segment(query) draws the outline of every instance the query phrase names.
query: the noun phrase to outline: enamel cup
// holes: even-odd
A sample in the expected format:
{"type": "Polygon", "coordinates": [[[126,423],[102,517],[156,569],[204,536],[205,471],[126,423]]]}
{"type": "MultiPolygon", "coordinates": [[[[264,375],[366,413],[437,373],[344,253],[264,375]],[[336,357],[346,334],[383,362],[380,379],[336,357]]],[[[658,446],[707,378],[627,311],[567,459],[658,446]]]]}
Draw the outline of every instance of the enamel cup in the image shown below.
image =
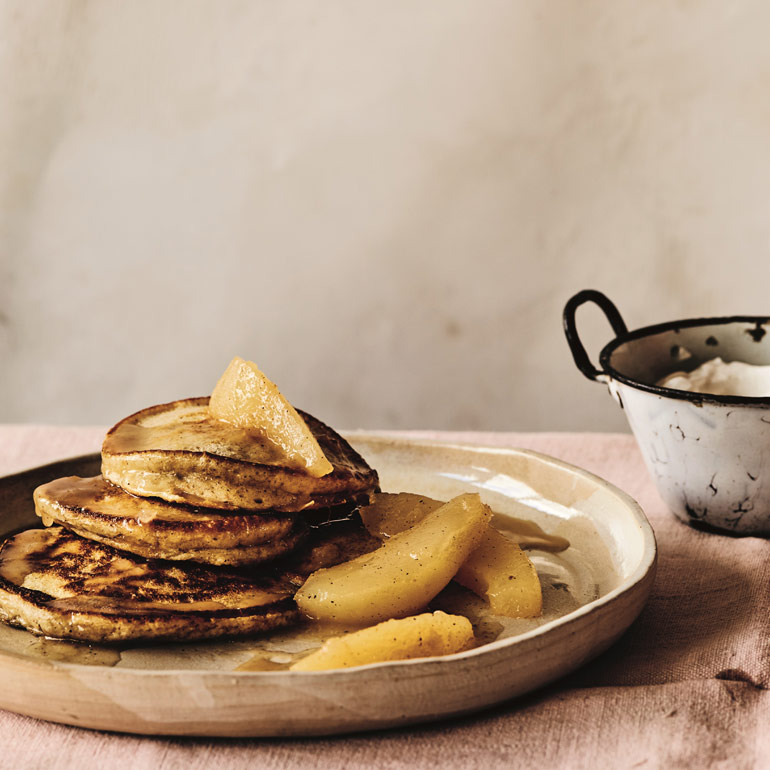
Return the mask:
{"type": "Polygon", "coordinates": [[[696,528],[742,535],[770,535],[770,397],[727,396],[688,392],[659,386],[655,383],[675,371],[689,372],[714,357],[757,365],[770,365],[770,318],[741,316],[679,320],[655,325],[629,332],[617,308],[603,293],[585,289],[567,301],[563,317],[565,334],[578,369],[590,380],[604,383],[624,411],[661,496],[677,518],[696,528]],[[579,306],[592,301],[603,311],[616,337],[601,350],[598,369],[592,365],[577,332],[575,316],[579,306]]]}

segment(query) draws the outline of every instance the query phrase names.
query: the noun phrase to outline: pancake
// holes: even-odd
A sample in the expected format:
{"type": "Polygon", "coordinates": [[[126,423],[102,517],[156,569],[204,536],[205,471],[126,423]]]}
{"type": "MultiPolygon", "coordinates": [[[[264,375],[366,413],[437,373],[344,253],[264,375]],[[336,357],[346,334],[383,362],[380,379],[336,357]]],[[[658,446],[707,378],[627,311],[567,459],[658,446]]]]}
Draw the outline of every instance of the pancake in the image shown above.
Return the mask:
{"type": "Polygon", "coordinates": [[[102,448],[102,474],[109,481],[135,495],[157,497],[169,502],[228,510],[243,509],[257,511],[297,512],[311,508],[325,508],[356,500],[366,503],[378,486],[378,475],[345,440],[330,428],[306,413],[299,412],[334,468],[332,472],[320,478],[281,466],[281,455],[277,448],[258,434],[209,417],[207,397],[178,401],[145,409],[125,418],[108,432],[102,448]]]}
{"type": "Polygon", "coordinates": [[[48,527],[55,522],[79,535],[144,557],[171,560],[191,560],[219,566],[252,564],[264,561],[289,552],[299,544],[308,532],[306,524],[296,517],[261,513],[220,513],[213,510],[170,504],[157,499],[136,497],[98,476],[89,478],[64,477],[38,487],[34,492],[35,510],[48,527]]]}
{"type": "Polygon", "coordinates": [[[375,550],[382,545],[382,541],[369,533],[362,522],[360,516],[356,515],[351,517],[311,525],[311,532],[307,540],[288,556],[280,560],[278,565],[282,572],[296,587],[301,587],[310,574],[320,569],[331,567],[375,550]]]}
{"type": "Polygon", "coordinates": [[[0,620],[40,635],[91,642],[114,642],[128,640],[183,641],[250,635],[290,625],[298,621],[299,614],[292,598],[295,589],[282,577],[247,577],[242,574],[190,564],[183,565],[155,560],[147,560],[77,536],[60,527],[24,531],[6,540],[0,549],[0,620]]]}

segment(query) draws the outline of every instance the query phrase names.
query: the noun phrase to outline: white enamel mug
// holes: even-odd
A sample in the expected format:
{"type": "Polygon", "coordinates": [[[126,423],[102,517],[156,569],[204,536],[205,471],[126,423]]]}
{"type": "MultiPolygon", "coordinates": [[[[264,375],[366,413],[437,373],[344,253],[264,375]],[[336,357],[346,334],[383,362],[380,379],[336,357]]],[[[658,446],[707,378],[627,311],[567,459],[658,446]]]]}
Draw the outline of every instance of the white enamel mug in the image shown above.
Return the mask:
{"type": "Polygon", "coordinates": [[[604,383],[624,411],[662,498],[677,517],[695,528],[739,535],[770,535],[770,397],[723,396],[676,390],[655,384],[674,371],[690,371],[718,355],[725,361],[740,361],[756,365],[770,365],[770,318],[742,316],[682,320],[663,323],[629,332],[617,308],[603,293],[585,289],[570,299],[564,308],[564,331],[577,367],[589,379],[604,383]],[[598,370],[592,365],[577,332],[575,318],[577,308],[592,301],[604,312],[616,336],[600,353],[598,370]]]}

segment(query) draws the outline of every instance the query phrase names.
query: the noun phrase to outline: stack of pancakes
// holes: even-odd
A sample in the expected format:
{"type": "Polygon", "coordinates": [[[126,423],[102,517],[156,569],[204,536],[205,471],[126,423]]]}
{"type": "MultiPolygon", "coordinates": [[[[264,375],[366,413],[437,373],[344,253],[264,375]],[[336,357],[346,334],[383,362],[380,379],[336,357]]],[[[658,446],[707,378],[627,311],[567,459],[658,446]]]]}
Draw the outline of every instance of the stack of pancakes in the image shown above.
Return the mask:
{"type": "Polygon", "coordinates": [[[0,550],[0,619],[42,635],[91,641],[142,639],[190,640],[249,634],[296,622],[298,614],[292,595],[308,572],[375,547],[370,537],[349,517],[358,505],[368,503],[379,482],[377,475],[343,438],[312,416],[299,412],[334,469],[320,478],[281,465],[282,456],[273,444],[253,432],[210,417],[207,397],[151,407],[124,419],[108,432],[102,448],[102,476],[91,478],[66,477],[41,486],[34,493],[35,509],[47,528],[28,530],[8,539],[0,550]]]}

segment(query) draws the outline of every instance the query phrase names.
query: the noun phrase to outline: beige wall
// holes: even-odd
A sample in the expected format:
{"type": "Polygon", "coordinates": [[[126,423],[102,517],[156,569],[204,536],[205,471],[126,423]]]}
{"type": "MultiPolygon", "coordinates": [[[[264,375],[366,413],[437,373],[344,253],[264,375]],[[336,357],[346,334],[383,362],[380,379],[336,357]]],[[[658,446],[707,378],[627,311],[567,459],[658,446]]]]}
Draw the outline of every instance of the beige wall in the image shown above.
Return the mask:
{"type": "MultiPolygon", "coordinates": [[[[685,2],[549,2],[453,0],[135,1],[0,0],[0,421],[108,423],[147,404],[208,392],[233,353],[255,359],[294,402],[338,426],[583,430],[625,429],[623,418],[602,388],[584,381],[572,364],[560,327],[561,306],[573,292],[588,286],[604,289],[618,303],[630,326],[697,314],[770,313],[770,45],[770,5],[756,0],[685,2]]],[[[594,344],[608,340],[605,327],[587,310],[584,324],[594,344]]]]}

